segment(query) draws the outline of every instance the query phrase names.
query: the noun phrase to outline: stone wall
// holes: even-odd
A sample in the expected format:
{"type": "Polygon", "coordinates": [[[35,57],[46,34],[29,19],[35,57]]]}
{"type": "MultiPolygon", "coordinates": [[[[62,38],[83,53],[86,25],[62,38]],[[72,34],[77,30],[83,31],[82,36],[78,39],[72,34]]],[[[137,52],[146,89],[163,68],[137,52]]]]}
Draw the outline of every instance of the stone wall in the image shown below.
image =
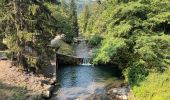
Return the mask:
{"type": "Polygon", "coordinates": [[[77,65],[81,64],[82,60],[82,58],[78,58],[74,56],[65,55],[59,54],[57,54],[57,59],[58,65],[77,65]]]}

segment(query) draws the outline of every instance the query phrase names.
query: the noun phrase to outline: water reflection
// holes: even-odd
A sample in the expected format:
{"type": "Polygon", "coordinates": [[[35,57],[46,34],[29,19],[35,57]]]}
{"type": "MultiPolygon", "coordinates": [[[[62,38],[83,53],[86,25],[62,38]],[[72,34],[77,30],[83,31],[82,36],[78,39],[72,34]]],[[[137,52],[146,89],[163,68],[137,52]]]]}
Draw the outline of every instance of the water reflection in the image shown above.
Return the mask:
{"type": "Polygon", "coordinates": [[[60,69],[59,70],[59,82],[61,86],[59,88],[57,92],[57,88],[55,93],[56,95],[52,97],[52,100],[73,100],[76,98],[80,97],[84,100],[89,96],[94,93],[99,92],[97,93],[102,93],[104,89],[103,88],[107,85],[116,81],[117,74],[116,74],[118,70],[112,70],[114,69],[106,66],[104,67],[80,66],[66,66],[68,67],[64,67],[60,69]]]}

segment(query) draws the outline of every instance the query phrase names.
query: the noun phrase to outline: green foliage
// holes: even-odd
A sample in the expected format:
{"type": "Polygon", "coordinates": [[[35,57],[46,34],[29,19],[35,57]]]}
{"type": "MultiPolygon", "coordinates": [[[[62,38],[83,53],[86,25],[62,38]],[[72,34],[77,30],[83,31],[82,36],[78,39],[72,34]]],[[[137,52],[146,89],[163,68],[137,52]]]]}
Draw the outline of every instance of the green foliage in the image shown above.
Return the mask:
{"type": "Polygon", "coordinates": [[[69,17],[71,18],[69,18],[71,26],[71,30],[73,33],[72,32],[73,36],[73,37],[77,37],[79,32],[78,22],[77,15],[77,8],[75,0],[70,0],[69,11],[70,16],[69,17]]]}
{"type": "Polygon", "coordinates": [[[35,94],[30,93],[30,91],[25,88],[26,86],[19,87],[15,86],[8,85],[1,82],[0,83],[0,94],[1,100],[8,100],[6,99],[13,100],[23,100],[27,99],[36,100],[41,100],[42,98],[39,94],[35,93],[35,94]]]}
{"type": "Polygon", "coordinates": [[[100,45],[103,38],[100,36],[97,35],[93,36],[91,39],[90,38],[88,42],[89,46],[93,47],[98,46],[100,45]]]}
{"type": "Polygon", "coordinates": [[[39,8],[39,6],[34,4],[33,4],[29,6],[29,9],[34,16],[39,8]]]}
{"type": "Polygon", "coordinates": [[[64,42],[61,42],[60,45],[61,45],[59,49],[58,50],[59,55],[60,54],[69,55],[74,55],[74,52],[72,51],[74,51],[72,46],[69,45],[64,42]]]}
{"type": "Polygon", "coordinates": [[[163,73],[155,72],[151,72],[145,80],[138,85],[140,86],[135,86],[132,88],[134,95],[135,93],[136,100],[170,100],[170,93],[169,89],[170,85],[170,70],[169,68],[163,73]]]}
{"type": "Polygon", "coordinates": [[[57,28],[57,33],[55,34],[65,34],[65,38],[64,40],[69,43],[71,43],[73,39],[74,35],[74,33],[71,29],[71,23],[69,17],[70,19],[69,11],[67,6],[64,2],[63,0],[61,6],[56,6],[55,4],[45,3],[45,4],[49,9],[52,13],[51,12],[52,17],[53,15],[54,17],[57,22],[56,23],[58,24],[55,24],[57,28]]]}
{"type": "Polygon", "coordinates": [[[108,32],[111,34],[109,35],[113,35],[115,37],[128,37],[129,34],[128,34],[130,31],[132,26],[126,23],[122,23],[124,24],[121,24],[117,26],[116,25],[113,29],[111,25],[108,30],[108,32]]]}
{"type": "Polygon", "coordinates": [[[69,34],[72,33],[71,26],[71,25],[69,20],[70,16],[67,9],[65,9],[59,5],[56,5],[59,3],[54,0],[47,1],[27,0],[22,1],[14,0],[12,1],[1,1],[3,5],[0,5],[0,36],[4,38],[6,42],[6,44],[11,52],[15,52],[17,56],[18,66],[24,67],[28,69],[32,67],[35,67],[37,72],[42,69],[43,66],[49,66],[49,63],[50,57],[54,55],[54,51],[49,47],[50,43],[50,39],[51,41],[56,35],[61,34],[65,34],[65,41],[70,42],[73,38],[74,37],[69,34]]]}
{"type": "Polygon", "coordinates": [[[0,96],[2,100],[8,99],[13,100],[22,100],[26,98],[26,95],[25,95],[27,92],[24,88],[20,87],[10,86],[5,84],[1,82],[0,83],[0,96]]]}
{"type": "Polygon", "coordinates": [[[8,59],[11,59],[12,57],[12,52],[6,52],[5,54],[8,59]]]}
{"type": "Polygon", "coordinates": [[[117,52],[124,48],[125,50],[126,44],[124,40],[125,39],[113,38],[108,38],[107,40],[103,40],[102,44],[103,46],[99,49],[95,58],[94,61],[96,63],[99,61],[105,63],[106,63],[113,59],[114,56],[118,55],[117,52]]]}
{"type": "Polygon", "coordinates": [[[89,17],[89,11],[90,13],[88,5],[85,5],[84,11],[79,15],[79,21],[80,33],[85,33],[87,28],[88,21],[89,17]]]}
{"type": "MultiPolygon", "coordinates": [[[[99,30],[101,29],[96,29],[95,31],[94,27],[100,26],[98,25],[102,22],[101,18],[100,21],[101,22],[95,25],[95,22],[98,22],[99,20],[95,20],[97,19],[104,8],[104,7],[100,5],[97,3],[93,3],[92,5],[87,7],[87,5],[84,9],[83,12],[81,12],[78,19],[79,19],[79,26],[81,34],[87,38],[91,37],[91,35],[93,35],[97,33],[98,32],[94,32],[99,30]]],[[[99,33],[98,33],[99,35],[101,34],[99,33]]]]}
{"type": "MultiPolygon", "coordinates": [[[[90,7],[90,13],[89,11],[90,17],[89,15],[86,31],[83,35],[87,37],[95,40],[95,36],[101,36],[103,39],[100,46],[95,54],[93,59],[94,63],[113,63],[118,65],[122,70],[126,70],[124,74],[128,82],[132,85],[138,84],[140,82],[145,79],[148,74],[150,70],[158,70],[162,72],[165,70],[169,63],[170,59],[170,50],[169,46],[170,42],[170,35],[169,37],[170,29],[170,17],[169,13],[170,9],[170,1],[166,0],[123,0],[125,1],[117,0],[107,0],[96,6],[90,7]]],[[[81,27],[79,28],[83,29],[84,27],[83,25],[84,21],[80,19],[81,27]]]]}
{"type": "Polygon", "coordinates": [[[139,85],[140,82],[146,79],[144,78],[149,75],[147,74],[149,73],[147,69],[145,69],[145,66],[143,61],[141,59],[140,61],[133,63],[132,67],[127,68],[124,72],[124,75],[127,82],[130,82],[128,83],[132,86],[139,85]]]}
{"type": "Polygon", "coordinates": [[[163,70],[165,66],[166,68],[167,66],[167,64],[166,59],[170,59],[166,57],[169,55],[170,50],[169,46],[170,36],[168,35],[164,35],[160,36],[154,35],[156,36],[142,36],[138,37],[138,39],[136,41],[136,45],[134,47],[135,51],[133,52],[140,57],[145,63],[145,67],[150,68],[154,68],[154,67],[160,70],[163,70]]]}

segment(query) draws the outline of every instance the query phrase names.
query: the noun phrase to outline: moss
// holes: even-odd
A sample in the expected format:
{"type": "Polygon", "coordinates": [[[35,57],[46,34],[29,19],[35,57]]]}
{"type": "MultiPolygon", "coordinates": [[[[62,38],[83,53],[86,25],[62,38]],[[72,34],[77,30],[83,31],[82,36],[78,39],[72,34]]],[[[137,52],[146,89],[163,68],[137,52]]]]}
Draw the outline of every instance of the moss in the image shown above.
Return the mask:
{"type": "Polygon", "coordinates": [[[66,55],[73,55],[74,53],[73,47],[70,45],[64,42],[62,42],[60,47],[58,51],[58,53],[66,55]]]}

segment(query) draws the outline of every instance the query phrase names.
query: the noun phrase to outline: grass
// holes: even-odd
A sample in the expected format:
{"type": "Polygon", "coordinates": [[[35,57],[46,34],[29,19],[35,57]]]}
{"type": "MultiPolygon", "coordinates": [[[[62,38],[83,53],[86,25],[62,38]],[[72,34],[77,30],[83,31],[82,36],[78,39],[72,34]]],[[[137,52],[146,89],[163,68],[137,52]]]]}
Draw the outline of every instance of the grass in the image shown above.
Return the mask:
{"type": "Polygon", "coordinates": [[[26,95],[26,89],[19,87],[12,86],[4,84],[0,82],[0,100],[24,100],[26,97],[25,93],[26,95]]]}
{"type": "Polygon", "coordinates": [[[169,68],[163,73],[155,72],[154,74],[153,72],[149,74],[149,75],[146,79],[146,80],[140,83],[139,86],[134,86],[132,89],[135,96],[136,100],[170,100],[170,68],[169,68]]]}
{"type": "Polygon", "coordinates": [[[29,92],[26,88],[22,87],[18,87],[5,84],[1,82],[0,83],[0,100],[42,100],[42,97],[39,95],[35,93],[35,94],[30,91],[29,92]]]}

